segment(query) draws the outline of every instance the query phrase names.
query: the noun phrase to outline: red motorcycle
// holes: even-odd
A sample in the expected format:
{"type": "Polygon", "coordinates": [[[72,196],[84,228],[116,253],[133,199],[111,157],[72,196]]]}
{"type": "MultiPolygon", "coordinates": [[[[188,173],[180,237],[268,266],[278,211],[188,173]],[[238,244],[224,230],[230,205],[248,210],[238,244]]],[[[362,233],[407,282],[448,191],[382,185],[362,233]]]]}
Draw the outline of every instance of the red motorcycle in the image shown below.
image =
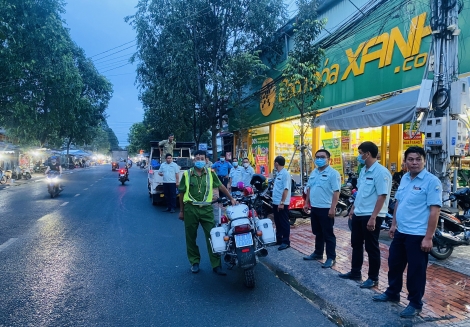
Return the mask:
{"type": "Polygon", "coordinates": [[[297,185],[293,179],[292,182],[292,190],[290,202],[289,207],[289,221],[290,225],[295,225],[296,219],[301,218],[305,219],[310,218],[310,210],[304,211],[304,202],[305,204],[307,194],[305,192],[305,188],[303,191],[300,187],[300,185],[297,185]]]}

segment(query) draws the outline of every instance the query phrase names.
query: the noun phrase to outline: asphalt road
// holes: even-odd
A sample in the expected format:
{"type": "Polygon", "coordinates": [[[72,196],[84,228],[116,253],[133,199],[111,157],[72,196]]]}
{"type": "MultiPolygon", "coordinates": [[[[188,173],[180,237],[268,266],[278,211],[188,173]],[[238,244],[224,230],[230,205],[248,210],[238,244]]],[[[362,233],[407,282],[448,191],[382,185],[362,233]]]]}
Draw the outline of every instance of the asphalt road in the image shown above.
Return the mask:
{"type": "MultiPolygon", "coordinates": [[[[198,241],[202,255],[200,274],[192,274],[186,256],[183,223],[177,219],[177,214],[161,213],[164,208],[152,206],[147,192],[145,172],[135,167],[130,170],[130,181],[123,186],[118,182],[116,173],[108,165],[72,172],[63,177],[64,190],[57,198],[51,199],[42,180],[0,190],[0,326],[232,326],[336,326],[313,305],[276,277],[274,273],[260,263],[255,269],[257,286],[252,290],[244,288],[241,270],[228,271],[227,277],[217,276],[211,270],[201,229],[198,241]]],[[[33,179],[43,179],[36,174],[33,179]]],[[[273,247],[269,251],[278,251],[273,247]]]]}

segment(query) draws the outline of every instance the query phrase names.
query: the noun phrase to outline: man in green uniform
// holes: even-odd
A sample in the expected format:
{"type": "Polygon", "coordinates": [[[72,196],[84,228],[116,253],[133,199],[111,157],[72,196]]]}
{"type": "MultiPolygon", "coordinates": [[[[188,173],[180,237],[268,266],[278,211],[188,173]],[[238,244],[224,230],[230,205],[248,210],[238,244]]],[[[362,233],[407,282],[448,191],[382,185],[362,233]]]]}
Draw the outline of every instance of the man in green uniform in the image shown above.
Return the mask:
{"type": "Polygon", "coordinates": [[[173,157],[173,149],[175,145],[176,142],[174,142],[174,135],[172,134],[170,134],[168,138],[168,140],[164,140],[160,142],[159,141],[159,146],[162,152],[161,153],[161,157],[164,158],[165,158],[166,154],[171,154],[173,157]]]}
{"type": "Polygon", "coordinates": [[[200,223],[204,231],[209,256],[213,270],[217,275],[226,275],[221,266],[221,259],[212,252],[210,241],[209,242],[211,228],[215,227],[213,208],[211,204],[213,196],[213,188],[217,188],[230,199],[233,206],[236,202],[218,178],[216,174],[205,167],[206,163],[205,161],[206,155],[205,151],[198,150],[194,154],[194,167],[184,172],[179,185],[180,197],[179,195],[180,207],[179,220],[184,220],[187,250],[187,255],[191,265],[191,270],[194,274],[199,272],[200,254],[199,249],[196,243],[197,230],[200,223]]]}

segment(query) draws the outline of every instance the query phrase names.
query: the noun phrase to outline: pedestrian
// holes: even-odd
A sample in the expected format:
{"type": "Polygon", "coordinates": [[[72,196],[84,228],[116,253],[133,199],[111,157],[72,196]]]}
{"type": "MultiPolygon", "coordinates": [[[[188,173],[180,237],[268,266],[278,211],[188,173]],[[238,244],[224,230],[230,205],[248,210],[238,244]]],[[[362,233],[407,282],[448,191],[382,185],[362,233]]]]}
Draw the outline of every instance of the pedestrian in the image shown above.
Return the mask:
{"type": "MultiPolygon", "coordinates": [[[[231,192],[242,191],[242,190],[238,188],[238,182],[242,182],[242,178],[243,168],[241,168],[238,164],[238,160],[237,158],[233,158],[232,164],[233,168],[230,171],[229,175],[228,190],[231,192]]],[[[245,184],[248,185],[250,184],[245,184]]]]}
{"type": "Polygon", "coordinates": [[[404,163],[401,164],[401,169],[399,172],[395,172],[392,177],[392,182],[397,188],[400,183],[403,176],[407,171],[406,164],[404,163]]]}
{"type": "Polygon", "coordinates": [[[176,207],[176,189],[179,185],[179,175],[180,167],[174,162],[171,154],[167,153],[165,156],[165,162],[162,163],[158,171],[158,175],[163,176],[163,184],[164,194],[167,206],[167,208],[163,211],[168,211],[174,214],[176,207]]]}
{"type": "Polygon", "coordinates": [[[326,253],[327,259],[322,266],[324,268],[330,268],[335,264],[336,256],[336,238],[333,230],[336,208],[339,197],[339,193],[341,185],[341,177],[339,173],[329,165],[331,155],[329,151],[322,149],[316,152],[315,157],[315,163],[316,167],[310,175],[307,185],[307,195],[304,210],[307,211],[311,206],[311,224],[312,232],[315,236],[315,250],[311,255],[303,257],[304,260],[319,260],[323,258],[323,254],[326,246],[326,253]]]}
{"type": "MultiPolygon", "coordinates": [[[[161,157],[169,153],[170,154],[173,156],[173,150],[176,142],[174,142],[174,134],[169,134],[168,139],[159,142],[160,152],[160,157],[161,157]]],[[[162,158],[161,161],[163,161],[162,158]]]]}
{"type": "Polygon", "coordinates": [[[231,164],[225,160],[226,159],[224,154],[221,154],[218,161],[212,165],[212,167],[217,175],[219,179],[223,184],[227,188],[230,169],[234,167],[231,164]]]}
{"type": "Polygon", "coordinates": [[[206,152],[199,150],[194,153],[194,168],[189,169],[184,172],[179,186],[180,196],[179,195],[180,207],[179,219],[184,221],[186,240],[187,255],[191,266],[191,271],[198,274],[201,256],[196,242],[198,226],[201,225],[204,231],[208,253],[213,271],[219,275],[226,275],[226,272],[222,270],[220,256],[216,256],[212,251],[210,241],[210,231],[215,226],[213,208],[211,204],[213,196],[213,188],[217,188],[230,199],[233,206],[236,202],[225,187],[221,183],[216,174],[205,167],[205,162],[206,152]]]}
{"type": "Polygon", "coordinates": [[[278,250],[284,250],[290,247],[290,229],[288,209],[291,196],[291,183],[292,185],[291,177],[288,171],[284,168],[285,164],[285,158],[282,156],[277,156],[274,161],[274,167],[277,172],[273,186],[272,197],[274,216],[274,220],[276,228],[276,232],[277,244],[279,245],[278,250]]]}
{"type": "Polygon", "coordinates": [[[206,165],[205,163],[205,168],[208,168],[210,171],[212,168],[213,163],[210,161],[208,157],[206,157],[205,161],[206,165]]]}
{"type": "Polygon", "coordinates": [[[358,280],[362,279],[361,272],[364,256],[364,246],[368,256],[369,266],[368,275],[368,279],[360,284],[360,288],[371,288],[378,285],[378,281],[381,259],[378,239],[382,222],[388,211],[388,204],[391,188],[391,175],[389,171],[377,161],[378,148],[373,142],[367,141],[360,144],[358,148],[359,155],[357,159],[361,165],[364,165],[360,172],[358,180],[358,189],[355,201],[351,209],[349,217],[351,220],[351,240],[352,252],[351,271],[347,273],[338,276],[347,279],[358,280]]]}
{"type": "Polygon", "coordinates": [[[253,176],[255,172],[253,168],[251,166],[248,158],[243,158],[243,164],[242,162],[243,168],[242,181],[244,184],[245,185],[251,185],[251,181],[253,176]]]}
{"type": "Polygon", "coordinates": [[[438,222],[440,210],[442,203],[442,186],[440,180],[425,169],[425,160],[426,154],[423,148],[414,145],[405,151],[405,164],[408,171],[402,178],[396,194],[396,201],[392,224],[388,235],[393,239],[389,249],[388,266],[389,266],[388,279],[389,286],[383,294],[374,296],[373,300],[381,302],[392,301],[399,302],[403,281],[403,272],[407,266],[407,287],[409,304],[399,315],[404,318],[411,318],[421,313],[423,304],[422,299],[425,292],[426,276],[426,271],[428,263],[428,255],[433,245],[432,241],[438,222]]]}

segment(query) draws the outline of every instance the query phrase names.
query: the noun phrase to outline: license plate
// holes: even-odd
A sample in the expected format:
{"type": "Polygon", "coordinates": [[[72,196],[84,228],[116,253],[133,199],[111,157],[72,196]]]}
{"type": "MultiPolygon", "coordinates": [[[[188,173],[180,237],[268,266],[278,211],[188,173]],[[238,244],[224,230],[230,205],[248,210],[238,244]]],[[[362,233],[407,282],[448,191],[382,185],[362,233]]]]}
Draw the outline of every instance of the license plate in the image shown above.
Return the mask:
{"type": "Polygon", "coordinates": [[[164,197],[164,194],[160,194],[160,197],[164,197]]]}
{"type": "Polygon", "coordinates": [[[124,174],[120,174],[120,177],[124,177],[125,175],[124,174]]]}
{"type": "Polygon", "coordinates": [[[251,233],[246,233],[244,234],[240,234],[234,235],[235,237],[235,243],[237,248],[242,247],[249,246],[253,245],[253,239],[251,233]]]}

